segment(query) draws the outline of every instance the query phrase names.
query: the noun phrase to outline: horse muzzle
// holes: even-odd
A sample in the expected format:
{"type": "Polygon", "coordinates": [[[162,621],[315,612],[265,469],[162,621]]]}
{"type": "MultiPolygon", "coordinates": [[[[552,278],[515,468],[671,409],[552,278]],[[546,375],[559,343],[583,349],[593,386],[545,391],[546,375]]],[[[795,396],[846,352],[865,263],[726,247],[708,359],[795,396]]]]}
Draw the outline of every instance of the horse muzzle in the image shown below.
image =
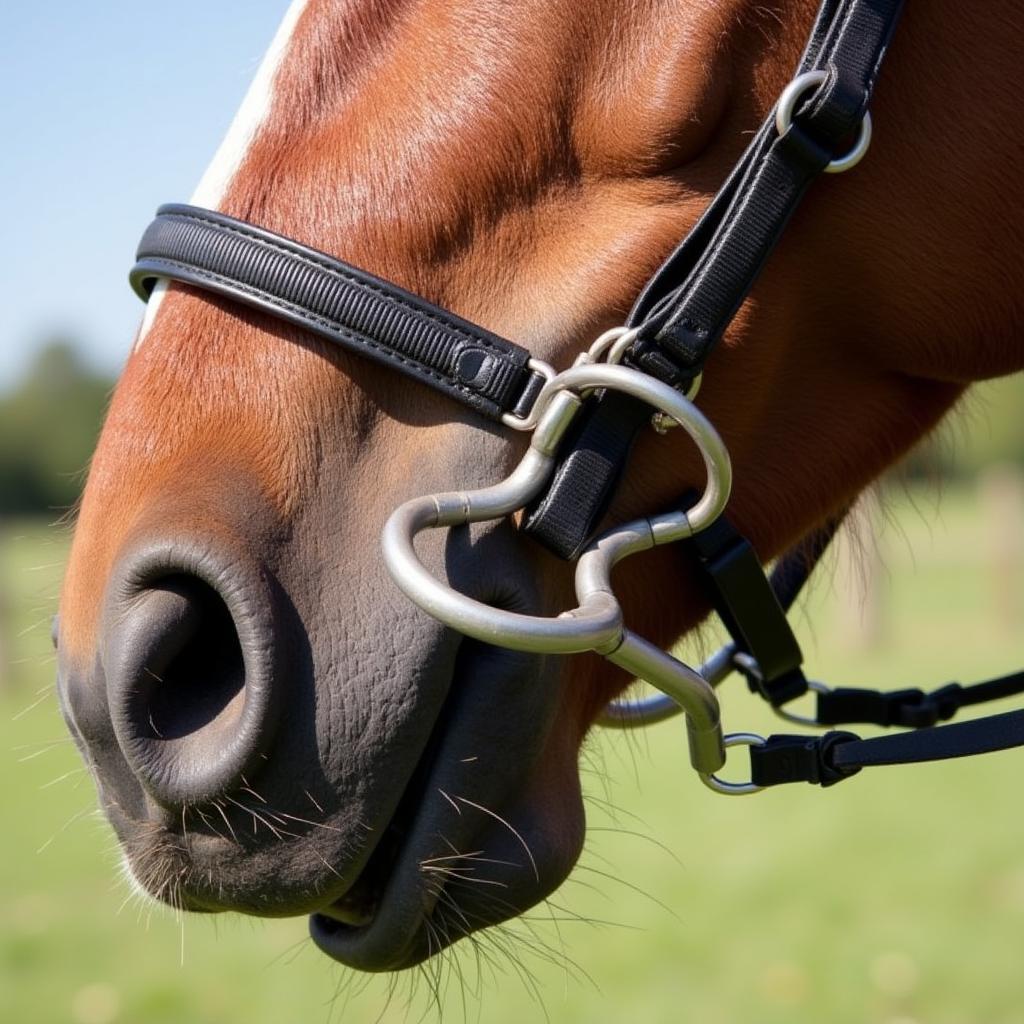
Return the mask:
{"type": "MultiPolygon", "coordinates": [[[[383,572],[374,583],[364,572],[360,601],[376,609],[379,631],[355,632],[339,601],[323,599],[324,587],[354,591],[343,566],[312,562],[302,541],[275,567],[260,561],[258,539],[237,540],[226,528],[208,528],[203,542],[187,539],[194,526],[168,512],[155,530],[151,519],[126,539],[107,579],[91,667],[72,657],[71,644],[60,644],[60,702],[136,880],[157,899],[191,911],[235,910],[263,916],[313,914],[312,935],[328,955],[371,971],[407,966],[437,951],[441,926],[454,939],[528,907],[560,884],[574,863],[583,836],[575,759],[580,735],[561,680],[566,664],[558,659],[502,649],[470,640],[408,606],[383,572]],[[388,660],[361,658],[362,645],[377,650],[385,639],[394,653],[388,660]]],[[[541,605],[511,529],[505,524],[438,545],[432,567],[444,558],[453,581],[484,599],[526,612],[541,605]]]]}

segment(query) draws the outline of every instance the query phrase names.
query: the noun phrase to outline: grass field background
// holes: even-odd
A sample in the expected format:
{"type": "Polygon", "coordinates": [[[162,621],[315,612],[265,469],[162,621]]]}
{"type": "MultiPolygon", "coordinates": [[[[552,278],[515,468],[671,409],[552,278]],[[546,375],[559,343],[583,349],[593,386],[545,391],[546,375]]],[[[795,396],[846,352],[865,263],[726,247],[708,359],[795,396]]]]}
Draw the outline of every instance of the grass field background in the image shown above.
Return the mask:
{"type": "MultiPolygon", "coordinates": [[[[867,772],[831,791],[802,786],[735,800],[714,796],[689,772],[680,724],[667,722],[639,738],[604,733],[593,740],[585,762],[591,830],[581,867],[547,907],[513,927],[520,965],[479,972],[468,952],[442,974],[439,1000],[444,1021],[664,1022],[786,1024],[1024,1024],[1024,752],[1010,752],[968,762],[867,772]]],[[[399,978],[390,1004],[388,979],[353,979],[310,947],[304,920],[186,919],[125,901],[111,833],[91,811],[95,795],[65,735],[51,692],[54,667],[47,636],[66,545],[60,532],[36,523],[10,523],[0,529],[0,591],[7,667],[0,711],[0,1022],[247,1024],[398,1021],[436,1018],[430,984],[399,978]]],[[[891,497],[888,524],[881,533],[880,634],[866,649],[850,627],[849,575],[824,573],[798,621],[812,673],[832,682],[894,687],[980,679],[1020,667],[1024,573],[995,542],[975,490],[952,488],[941,499],[912,491],[891,497]]],[[[725,684],[727,728],[779,729],[733,680],[725,684]]]]}

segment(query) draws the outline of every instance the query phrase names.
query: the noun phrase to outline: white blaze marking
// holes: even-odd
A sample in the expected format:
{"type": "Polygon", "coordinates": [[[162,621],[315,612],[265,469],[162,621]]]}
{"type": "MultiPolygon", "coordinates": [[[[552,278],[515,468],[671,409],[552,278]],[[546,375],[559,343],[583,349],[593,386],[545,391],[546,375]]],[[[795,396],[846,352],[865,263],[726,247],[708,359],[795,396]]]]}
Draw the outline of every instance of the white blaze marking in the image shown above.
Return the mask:
{"type": "Polygon", "coordinates": [[[229,184],[268,113],[272,102],[274,79],[299,18],[309,0],[293,0],[224,139],[191,199],[193,205],[214,209],[218,207],[229,184]]]}
{"type": "MultiPolygon", "coordinates": [[[[298,21],[309,0],[293,0],[286,13],[227,133],[190,200],[191,204],[211,209],[217,209],[268,113],[272,104],[274,80],[298,21]]],[[[167,288],[167,280],[161,280],[156,283],[147,305],[142,324],[135,342],[135,349],[141,345],[152,326],[167,288]]]]}
{"type": "Polygon", "coordinates": [[[136,338],[134,348],[137,349],[142,343],[144,338],[149,332],[160,306],[169,283],[167,279],[162,278],[157,280],[147,301],[141,325],[136,338]]]}

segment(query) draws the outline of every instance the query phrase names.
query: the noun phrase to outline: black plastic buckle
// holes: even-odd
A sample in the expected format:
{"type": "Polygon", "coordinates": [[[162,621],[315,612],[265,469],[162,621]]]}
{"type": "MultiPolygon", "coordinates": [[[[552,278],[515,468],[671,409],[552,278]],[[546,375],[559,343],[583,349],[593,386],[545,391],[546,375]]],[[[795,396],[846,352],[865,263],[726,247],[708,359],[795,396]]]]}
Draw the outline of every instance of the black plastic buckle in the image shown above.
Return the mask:
{"type": "Polygon", "coordinates": [[[934,726],[940,721],[947,720],[955,715],[960,706],[959,693],[962,689],[959,684],[953,683],[929,693],[918,691],[904,691],[909,694],[917,694],[917,700],[910,699],[896,708],[896,724],[915,729],[934,726]]]}
{"type": "Polygon", "coordinates": [[[885,692],[854,688],[839,688],[818,694],[817,724],[832,725],[860,722],[886,727],[927,728],[952,717],[960,707],[960,684],[953,683],[930,693],[914,688],[885,692]]]}
{"type": "Polygon", "coordinates": [[[918,689],[910,689],[903,691],[897,691],[890,695],[886,703],[891,710],[890,721],[879,723],[885,725],[889,724],[911,728],[927,728],[935,725],[938,720],[938,708],[926,693],[918,689]]]}
{"type": "Polygon", "coordinates": [[[835,731],[819,736],[778,734],[770,736],[763,744],[750,747],[751,780],[756,786],[767,787],[796,782],[804,782],[829,787],[850,777],[860,771],[860,767],[841,769],[834,766],[831,757],[832,749],[842,743],[859,740],[858,735],[849,732],[835,731]]]}

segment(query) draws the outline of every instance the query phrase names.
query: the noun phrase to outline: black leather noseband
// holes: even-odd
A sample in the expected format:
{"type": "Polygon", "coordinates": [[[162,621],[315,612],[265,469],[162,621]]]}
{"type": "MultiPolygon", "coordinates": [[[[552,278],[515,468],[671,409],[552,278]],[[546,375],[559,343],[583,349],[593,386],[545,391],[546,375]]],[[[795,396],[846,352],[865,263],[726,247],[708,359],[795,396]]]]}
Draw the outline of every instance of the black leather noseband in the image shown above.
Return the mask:
{"type": "Polygon", "coordinates": [[[215,212],[180,204],[163,205],[141,240],[129,283],[144,301],[160,277],[181,281],[260,309],[420,381],[494,419],[527,412],[545,378],[527,368],[530,352],[417,296],[336,259],[267,230],[215,212]]]}

